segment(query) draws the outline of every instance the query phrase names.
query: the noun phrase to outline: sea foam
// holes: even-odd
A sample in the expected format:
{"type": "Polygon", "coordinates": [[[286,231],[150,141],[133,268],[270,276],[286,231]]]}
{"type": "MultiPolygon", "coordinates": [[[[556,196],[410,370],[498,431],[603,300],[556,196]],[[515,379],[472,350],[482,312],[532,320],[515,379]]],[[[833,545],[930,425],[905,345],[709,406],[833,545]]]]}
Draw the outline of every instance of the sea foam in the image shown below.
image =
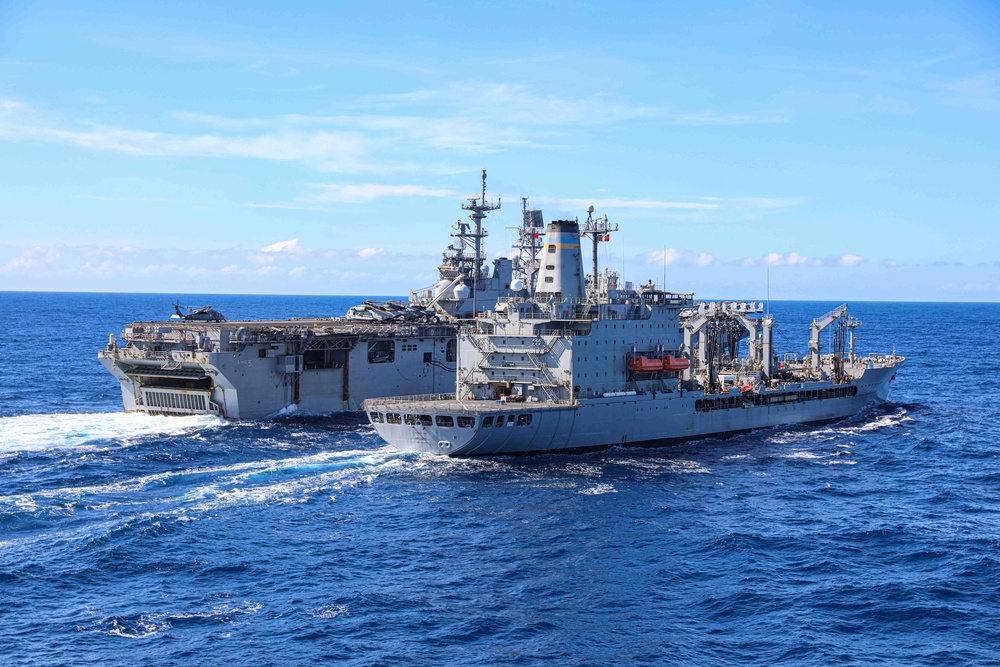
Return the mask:
{"type": "Polygon", "coordinates": [[[0,418],[0,452],[37,451],[52,449],[72,449],[98,445],[105,449],[109,443],[120,446],[136,438],[179,435],[203,428],[224,425],[224,421],[212,416],[155,416],[142,413],[96,413],[58,414],[32,414],[0,418]]]}

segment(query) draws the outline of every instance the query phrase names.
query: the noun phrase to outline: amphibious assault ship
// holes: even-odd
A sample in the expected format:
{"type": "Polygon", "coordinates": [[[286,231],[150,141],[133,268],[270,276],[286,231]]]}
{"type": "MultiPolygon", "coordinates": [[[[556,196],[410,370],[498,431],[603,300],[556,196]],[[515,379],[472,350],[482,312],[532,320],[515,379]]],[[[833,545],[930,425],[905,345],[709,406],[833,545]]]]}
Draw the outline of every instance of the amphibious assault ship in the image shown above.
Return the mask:
{"type": "Polygon", "coordinates": [[[695,302],[692,294],[663,291],[650,284],[633,288],[612,271],[597,272],[597,242],[609,239],[612,226],[589,215],[583,229],[577,221],[554,221],[547,226],[535,294],[502,296],[492,311],[481,315],[459,333],[456,393],[369,399],[362,404],[379,436],[398,448],[453,456],[474,456],[597,449],[617,445],[649,445],[742,432],[785,424],[827,422],[853,415],[873,402],[884,401],[902,358],[895,355],[856,356],[854,331],[860,324],[842,305],[811,323],[808,358],[773,354],[773,319],[761,303],[695,302]],[[594,247],[592,272],[585,281],[580,237],[590,237],[594,247]],[[822,332],[831,333],[830,351],[823,350],[822,332]]]}
{"type": "Polygon", "coordinates": [[[183,311],[177,303],[172,321],[133,322],[125,326],[120,345],[113,333],[98,359],[120,382],[125,410],[174,415],[213,414],[229,419],[258,419],[290,408],[316,414],[358,410],[363,399],[391,394],[451,391],[455,385],[458,324],[495,306],[500,298],[528,298],[536,270],[535,254],[543,224],[541,211],[528,209],[524,198],[515,257],[494,259],[492,272],[484,264],[483,239],[488,235],[482,224],[488,213],[500,208],[500,200],[486,200],[486,171],[482,172],[482,192],[462,205],[471,222],[454,222],[453,241],[444,253],[436,285],[411,292],[408,303],[367,301],[352,308],[343,317],[256,321],[228,321],[210,306],[183,311]]]}

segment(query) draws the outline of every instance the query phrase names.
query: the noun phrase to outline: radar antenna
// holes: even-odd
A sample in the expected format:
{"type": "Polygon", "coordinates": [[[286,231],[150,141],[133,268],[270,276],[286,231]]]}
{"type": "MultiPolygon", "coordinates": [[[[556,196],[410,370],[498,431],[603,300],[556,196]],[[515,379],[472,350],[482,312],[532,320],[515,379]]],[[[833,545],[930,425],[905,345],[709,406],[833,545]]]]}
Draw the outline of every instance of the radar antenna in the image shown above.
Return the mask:
{"type": "Polygon", "coordinates": [[[481,197],[468,197],[468,204],[462,204],[463,210],[471,211],[469,217],[473,222],[475,230],[471,233],[464,229],[453,236],[459,236],[463,238],[472,238],[474,242],[474,265],[472,273],[473,283],[473,312],[476,312],[475,305],[477,282],[482,266],[482,239],[488,235],[482,228],[482,221],[486,216],[487,212],[501,209],[501,202],[499,196],[496,203],[487,202],[486,195],[486,185],[487,171],[483,168],[481,177],[482,181],[481,197]]]}
{"type": "Polygon", "coordinates": [[[590,238],[592,242],[592,281],[593,295],[596,299],[598,280],[598,244],[601,242],[606,242],[610,241],[610,233],[618,231],[618,225],[615,223],[609,223],[606,215],[602,218],[593,218],[594,207],[590,204],[587,208],[588,217],[581,235],[590,238]]]}
{"type": "Polygon", "coordinates": [[[534,297],[535,281],[538,269],[538,252],[541,246],[541,236],[544,232],[543,216],[541,210],[528,209],[528,197],[522,197],[522,220],[520,226],[509,228],[517,232],[518,237],[513,245],[518,251],[515,269],[521,272],[524,276],[530,295],[534,297]]]}

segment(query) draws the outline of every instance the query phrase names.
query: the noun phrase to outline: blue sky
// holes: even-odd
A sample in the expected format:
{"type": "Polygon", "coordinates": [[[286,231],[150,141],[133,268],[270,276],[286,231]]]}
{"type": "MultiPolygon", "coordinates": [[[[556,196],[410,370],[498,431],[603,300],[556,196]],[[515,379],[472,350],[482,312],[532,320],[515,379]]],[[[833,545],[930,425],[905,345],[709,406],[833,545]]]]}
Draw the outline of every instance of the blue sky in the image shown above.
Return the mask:
{"type": "Polygon", "coordinates": [[[774,299],[1000,301],[1000,5],[993,2],[955,2],[721,3],[568,2],[494,3],[20,2],[0,1],[0,290],[139,291],[176,293],[401,294],[431,283],[462,199],[478,192],[480,169],[489,170],[489,191],[504,203],[488,220],[490,256],[507,250],[524,195],[550,219],[584,216],[588,203],[621,226],[601,258],[637,281],[660,280],[667,262],[667,287],[706,298],[764,298],[768,272],[774,299]]]}

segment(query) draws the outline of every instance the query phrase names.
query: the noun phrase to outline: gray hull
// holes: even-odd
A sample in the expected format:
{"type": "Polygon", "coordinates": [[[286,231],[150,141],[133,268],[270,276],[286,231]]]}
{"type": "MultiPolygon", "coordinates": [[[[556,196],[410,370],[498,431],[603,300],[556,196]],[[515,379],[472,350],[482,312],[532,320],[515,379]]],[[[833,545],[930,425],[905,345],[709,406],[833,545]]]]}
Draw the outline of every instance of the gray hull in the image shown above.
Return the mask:
{"type": "Polygon", "coordinates": [[[455,391],[455,360],[448,349],[455,344],[454,326],[397,327],[388,325],[360,328],[334,323],[307,328],[285,322],[230,322],[222,324],[165,322],[161,323],[133,323],[128,329],[131,338],[138,339],[134,346],[100,351],[99,361],[119,381],[125,410],[170,415],[213,414],[228,419],[260,419],[288,409],[317,414],[359,410],[363,400],[387,395],[455,391]]]}
{"type": "Polygon", "coordinates": [[[448,401],[424,402],[409,406],[405,403],[367,405],[374,426],[382,437],[400,449],[454,456],[484,456],[602,448],[617,445],[657,445],[669,442],[725,435],[782,425],[830,421],[852,416],[871,404],[885,401],[896,367],[870,369],[848,386],[826,382],[803,383],[800,388],[762,394],[758,406],[751,397],[736,393],[709,397],[700,392],[663,393],[581,400],[574,404],[522,404],[505,406],[489,402],[448,401]],[[457,416],[474,417],[473,425],[461,427],[457,424],[457,416]],[[400,413],[402,424],[388,423],[385,416],[400,413]],[[453,426],[439,425],[438,416],[452,417],[453,426]],[[421,414],[405,412],[410,407],[421,410],[421,414]],[[430,417],[432,425],[420,424],[430,417]]]}

